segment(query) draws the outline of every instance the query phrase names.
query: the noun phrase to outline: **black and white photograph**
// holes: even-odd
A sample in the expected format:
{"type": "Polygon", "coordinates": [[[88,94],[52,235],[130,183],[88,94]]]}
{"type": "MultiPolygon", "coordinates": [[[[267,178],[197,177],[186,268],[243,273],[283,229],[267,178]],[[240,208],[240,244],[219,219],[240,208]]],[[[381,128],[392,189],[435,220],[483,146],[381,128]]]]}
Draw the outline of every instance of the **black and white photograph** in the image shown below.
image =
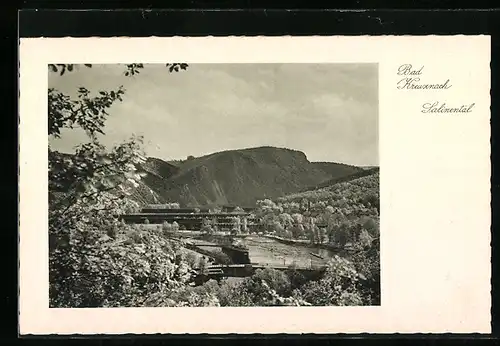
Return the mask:
{"type": "Polygon", "coordinates": [[[376,306],[381,305],[380,266],[379,100],[378,63],[176,63],[166,62],[162,64],[48,64],[48,87],[49,273],[49,305],[53,308],[165,307],[376,306]]]}
{"type": "Polygon", "coordinates": [[[490,36],[409,36],[207,37],[104,37],[22,38],[19,47],[19,156],[18,302],[20,335],[207,335],[294,334],[489,333],[491,329],[491,157],[490,36]],[[429,104],[445,105],[440,110],[466,109],[458,112],[424,112],[429,104]],[[446,87],[399,88],[409,79],[413,85],[446,87]],[[463,73],[463,66],[472,66],[475,73],[463,73]]]}

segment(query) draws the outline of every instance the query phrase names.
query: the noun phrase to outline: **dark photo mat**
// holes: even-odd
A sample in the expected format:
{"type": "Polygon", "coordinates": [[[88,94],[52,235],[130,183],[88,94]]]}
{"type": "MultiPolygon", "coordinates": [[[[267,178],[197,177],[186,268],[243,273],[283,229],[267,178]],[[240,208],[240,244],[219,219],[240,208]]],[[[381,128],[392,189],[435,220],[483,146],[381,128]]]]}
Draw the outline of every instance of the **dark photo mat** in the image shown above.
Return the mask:
{"type": "MultiPolygon", "coordinates": [[[[103,37],[122,36],[138,37],[159,36],[253,36],[258,35],[271,36],[292,35],[296,36],[315,35],[373,35],[492,34],[491,92],[492,126],[492,275],[492,336],[499,333],[497,293],[497,270],[496,265],[498,256],[496,231],[497,224],[495,212],[497,204],[496,193],[499,187],[499,180],[495,174],[497,121],[494,115],[498,105],[498,86],[494,77],[498,75],[498,57],[499,48],[498,29],[494,30],[493,23],[498,21],[500,17],[497,11],[373,11],[294,11],[272,10],[214,11],[209,10],[197,11],[193,10],[185,11],[130,10],[122,11],[76,11],[28,10],[19,12],[19,37],[62,37],[69,36],[78,37],[99,36],[103,37]]],[[[487,338],[479,335],[441,335],[450,341],[459,339],[487,338]]],[[[398,334],[394,335],[358,335],[364,338],[398,338],[398,334]]],[[[426,335],[399,335],[407,339],[420,340],[426,335]]],[[[336,338],[342,335],[321,336],[301,336],[301,338],[336,338]]],[[[9,299],[12,307],[16,306],[13,299],[9,299]]],[[[17,247],[17,237],[12,246],[17,247]]],[[[275,337],[265,336],[269,341],[275,337]]],[[[12,284],[12,291],[17,293],[17,283],[15,292],[12,284]]],[[[352,334],[343,337],[354,338],[352,334]]],[[[426,336],[435,339],[436,335],[426,336]]],[[[298,336],[287,336],[294,339],[298,336]]]]}

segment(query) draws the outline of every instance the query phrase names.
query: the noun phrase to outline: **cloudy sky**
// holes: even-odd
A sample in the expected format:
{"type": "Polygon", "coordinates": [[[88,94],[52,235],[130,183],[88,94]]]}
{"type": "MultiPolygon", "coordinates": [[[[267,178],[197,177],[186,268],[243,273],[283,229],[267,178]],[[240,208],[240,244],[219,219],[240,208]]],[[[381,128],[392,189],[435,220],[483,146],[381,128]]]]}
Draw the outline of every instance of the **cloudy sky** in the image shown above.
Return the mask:
{"type": "MultiPolygon", "coordinates": [[[[49,72],[49,86],[72,95],[81,85],[92,91],[116,89],[121,84],[126,90],[123,102],[112,105],[102,141],[105,145],[113,145],[129,138],[132,134],[143,135],[145,139],[145,148],[148,155],[164,159],[184,159],[189,155],[199,156],[223,150],[265,146],[284,147],[303,151],[310,161],[329,161],[360,165],[378,165],[378,67],[374,64],[191,64],[186,71],[170,74],[164,65],[146,65],[139,75],[132,77],[124,77],[125,65],[95,65],[91,68],[79,67],[77,71],[60,76],[49,72]]],[[[50,141],[52,148],[60,151],[71,152],[75,146],[87,138],[78,130],[63,132],[62,138],[50,141]]]]}

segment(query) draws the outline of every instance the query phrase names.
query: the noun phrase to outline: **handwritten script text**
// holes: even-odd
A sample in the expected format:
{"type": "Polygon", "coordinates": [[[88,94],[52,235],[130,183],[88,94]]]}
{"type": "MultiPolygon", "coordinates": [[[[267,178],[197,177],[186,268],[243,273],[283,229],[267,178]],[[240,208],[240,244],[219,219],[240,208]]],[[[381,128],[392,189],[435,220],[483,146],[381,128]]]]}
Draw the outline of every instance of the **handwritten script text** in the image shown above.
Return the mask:
{"type": "MultiPolygon", "coordinates": [[[[412,64],[403,64],[398,67],[397,71],[397,75],[402,77],[397,83],[396,88],[400,90],[446,90],[451,88],[452,86],[449,78],[444,81],[432,82],[424,82],[421,80],[425,66],[414,68],[412,64]]],[[[421,107],[421,112],[424,113],[438,114],[443,113],[471,113],[476,103],[468,103],[466,104],[449,106],[446,102],[440,101],[425,102],[421,107]]]]}

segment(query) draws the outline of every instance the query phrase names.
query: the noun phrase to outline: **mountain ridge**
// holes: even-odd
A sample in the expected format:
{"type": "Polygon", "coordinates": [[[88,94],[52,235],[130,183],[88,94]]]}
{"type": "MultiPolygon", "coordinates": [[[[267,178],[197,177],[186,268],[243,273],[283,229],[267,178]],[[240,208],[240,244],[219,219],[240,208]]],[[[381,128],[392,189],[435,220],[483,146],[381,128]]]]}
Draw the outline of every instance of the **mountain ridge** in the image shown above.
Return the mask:
{"type": "Polygon", "coordinates": [[[363,174],[364,168],[356,166],[333,162],[312,162],[307,159],[307,155],[303,152],[298,150],[268,146],[249,148],[225,150],[198,157],[191,157],[186,160],[171,162],[155,157],[148,157],[145,163],[138,167],[138,171],[144,173],[144,176],[132,193],[131,198],[143,205],[150,204],[177,202],[184,207],[199,207],[227,205],[254,206],[257,200],[268,198],[272,199],[330,182],[357,174],[363,174]]]}
{"type": "Polygon", "coordinates": [[[226,150],[188,159],[183,161],[175,161],[175,165],[163,160],[155,158],[155,162],[168,166],[167,173],[161,180],[147,176],[144,180],[145,184],[167,202],[178,202],[185,206],[199,206],[229,204],[246,205],[253,205],[258,199],[269,198],[275,198],[286,194],[300,191],[307,187],[316,185],[322,182],[359,172],[363,168],[334,162],[310,162],[304,152],[298,150],[268,146],[226,150]]]}

